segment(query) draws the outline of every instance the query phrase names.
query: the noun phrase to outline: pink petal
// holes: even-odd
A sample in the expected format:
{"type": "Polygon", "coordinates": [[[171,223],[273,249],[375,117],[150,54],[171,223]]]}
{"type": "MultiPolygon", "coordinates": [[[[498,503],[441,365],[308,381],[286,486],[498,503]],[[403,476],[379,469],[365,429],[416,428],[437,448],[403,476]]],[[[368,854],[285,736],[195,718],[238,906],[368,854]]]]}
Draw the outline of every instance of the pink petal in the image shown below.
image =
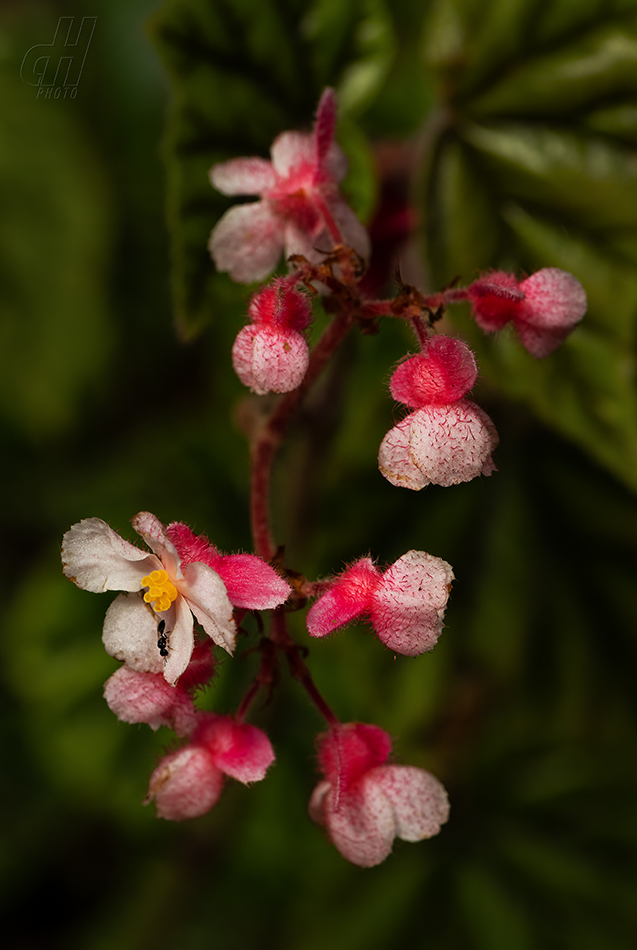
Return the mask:
{"type": "Polygon", "coordinates": [[[380,582],[380,573],[369,558],[363,558],[344,572],[334,583],[332,589],[318,599],[308,612],[306,619],[307,628],[311,636],[321,637],[348,623],[369,607],[373,592],[380,582]]]}
{"type": "Polygon", "coordinates": [[[320,825],[325,826],[326,822],[326,812],[327,796],[332,787],[330,781],[322,781],[313,789],[308,806],[308,812],[311,820],[320,825]]]}
{"type": "Polygon", "coordinates": [[[233,609],[221,578],[213,569],[204,564],[196,562],[184,567],[184,583],[179,585],[180,592],[208,636],[219,646],[232,653],[234,649],[236,636],[236,628],[233,616],[233,609]]]}
{"type": "Polygon", "coordinates": [[[154,731],[163,725],[174,729],[178,736],[185,736],[193,730],[196,724],[196,715],[192,700],[186,690],[169,686],[161,675],[145,672],[139,672],[123,666],[112,675],[105,685],[104,696],[110,708],[121,721],[132,723],[147,723],[154,731]]]}
{"type": "Polygon", "coordinates": [[[223,775],[215,766],[209,753],[201,747],[187,746],[163,758],[151,776],[148,795],[145,804],[155,799],[158,817],[170,820],[179,821],[201,816],[210,810],[216,803],[222,791],[223,775]]]}
{"type": "Polygon", "coordinates": [[[425,482],[446,486],[469,481],[489,469],[493,464],[490,457],[499,440],[494,426],[488,415],[472,402],[464,399],[445,406],[431,406],[420,409],[412,414],[409,441],[411,459],[425,477],[425,482]]]}
{"type": "Polygon", "coordinates": [[[271,162],[257,157],[251,158],[240,158],[213,165],[210,171],[210,179],[213,186],[225,195],[260,195],[264,189],[273,187],[276,182],[276,175],[271,162]]]}
{"type": "Polygon", "coordinates": [[[157,647],[157,619],[140,594],[119,594],[107,610],[104,623],[102,638],[107,653],[119,660],[125,662],[127,666],[134,670],[152,673],[163,673],[164,664],[157,647]]]}
{"type": "Polygon", "coordinates": [[[206,718],[192,739],[207,747],[217,768],[226,774],[246,784],[263,779],[267,770],[275,758],[270,741],[263,731],[249,724],[236,722],[232,716],[218,716],[213,714],[206,718]]]}
{"type": "Polygon", "coordinates": [[[228,271],[233,281],[245,283],[262,280],[275,268],[283,248],[284,225],[280,218],[272,211],[268,202],[262,201],[232,207],[223,215],[211,233],[209,244],[209,249],[218,271],[228,271]]]}
{"type": "Polygon", "coordinates": [[[316,162],[317,166],[321,166],[327,156],[333,141],[336,121],[337,108],[334,90],[328,87],[322,93],[317,109],[314,131],[316,162]]]}
{"type": "Polygon", "coordinates": [[[141,589],[141,578],[161,566],[156,557],[139,549],[122,538],[99,518],[89,518],[75,525],[64,535],[62,546],[62,560],[64,574],[81,588],[93,592],[112,590],[137,591],[141,589]]]}
{"type": "Polygon", "coordinates": [[[380,472],[391,483],[398,487],[404,487],[414,490],[420,490],[428,484],[430,480],[426,476],[414,463],[410,450],[411,429],[414,413],[407,416],[402,420],[387,433],[380,446],[378,459],[380,472]]]}
{"type": "Polygon", "coordinates": [[[396,835],[406,841],[415,842],[428,838],[438,833],[442,825],[448,820],[449,806],[447,794],[441,783],[432,775],[424,770],[410,766],[385,765],[370,771],[365,779],[365,784],[374,783],[380,788],[390,801],[394,812],[396,835]]]}
{"type": "Polygon", "coordinates": [[[489,332],[499,330],[510,320],[516,316],[519,312],[524,300],[524,292],[519,288],[517,280],[513,274],[497,271],[486,275],[476,281],[465,291],[471,303],[476,323],[485,331],[489,332]]]}
{"type": "Polygon", "coordinates": [[[515,325],[521,342],[529,354],[537,359],[545,358],[554,352],[567,339],[573,327],[557,330],[540,328],[530,323],[526,323],[521,320],[516,320],[515,325]]]}
{"type": "Polygon", "coordinates": [[[372,724],[351,722],[336,726],[317,738],[319,764],[324,777],[338,790],[338,794],[347,792],[358,786],[359,781],[366,772],[386,762],[391,752],[391,738],[385,731],[372,724]]]}
{"type": "Polygon", "coordinates": [[[217,571],[225,586],[231,603],[236,607],[251,609],[273,609],[286,601],[291,591],[290,585],[268,564],[256,555],[242,554],[218,555],[209,565],[217,571]]]}
{"type": "Polygon", "coordinates": [[[166,635],[168,646],[168,656],[165,660],[163,670],[164,676],[169,685],[174,686],[179,678],[187,668],[192,657],[194,646],[194,625],[190,606],[185,597],[179,595],[169,611],[163,615],[167,622],[166,635]]]}
{"type": "Polygon", "coordinates": [[[432,649],[442,631],[444,613],[454,575],[450,565],[441,559],[419,551],[409,551],[384,573],[381,585],[373,595],[370,616],[379,638],[391,649],[404,655],[415,656],[432,649]]]}
{"type": "Polygon", "coordinates": [[[316,167],[316,149],[314,135],[295,131],[286,131],[277,136],[271,147],[271,156],[274,169],[278,176],[284,178],[292,172],[297,170],[298,166],[306,165],[312,169],[316,167]]]}
{"type": "Polygon", "coordinates": [[[161,560],[163,565],[173,578],[181,578],[180,561],[176,548],[166,533],[163,524],[152,514],[148,512],[140,512],[131,519],[132,526],[161,560]]]}

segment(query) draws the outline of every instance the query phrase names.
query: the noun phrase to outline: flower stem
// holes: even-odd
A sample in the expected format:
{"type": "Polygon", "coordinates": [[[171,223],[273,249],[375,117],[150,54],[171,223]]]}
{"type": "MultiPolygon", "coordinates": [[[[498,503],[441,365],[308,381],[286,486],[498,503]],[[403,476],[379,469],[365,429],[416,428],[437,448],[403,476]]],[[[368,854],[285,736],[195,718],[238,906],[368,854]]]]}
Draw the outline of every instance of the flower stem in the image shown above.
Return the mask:
{"type": "Polygon", "coordinates": [[[251,447],[252,468],[250,505],[253,540],[256,553],[269,562],[275,557],[276,549],[271,533],[269,503],[271,472],[274,459],[285,434],[302,399],[337,347],[345,337],[352,323],[353,315],[347,311],[337,314],[325,330],[311,354],[307,372],[301,384],[281,399],[269,417],[260,427],[251,447]]]}
{"type": "Polygon", "coordinates": [[[320,693],[313,680],[309,670],[299,652],[299,648],[289,634],[287,629],[285,613],[279,609],[273,612],[271,634],[272,642],[283,651],[287,658],[291,674],[301,685],[326,721],[333,729],[340,725],[339,721],[320,693]]]}

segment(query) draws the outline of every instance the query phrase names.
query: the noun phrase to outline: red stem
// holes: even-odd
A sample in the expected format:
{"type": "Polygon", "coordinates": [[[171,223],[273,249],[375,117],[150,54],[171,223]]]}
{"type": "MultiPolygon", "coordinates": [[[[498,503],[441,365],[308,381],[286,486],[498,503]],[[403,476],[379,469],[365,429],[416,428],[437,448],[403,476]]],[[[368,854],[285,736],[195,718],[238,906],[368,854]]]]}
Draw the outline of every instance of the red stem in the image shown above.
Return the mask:
{"type": "Polygon", "coordinates": [[[290,636],[287,630],[285,613],[279,609],[273,612],[272,621],[271,636],[273,643],[285,652],[291,673],[304,689],[321,714],[332,728],[336,728],[340,723],[336,716],[323,698],[315,684],[308,668],[299,653],[298,646],[290,636]]]}

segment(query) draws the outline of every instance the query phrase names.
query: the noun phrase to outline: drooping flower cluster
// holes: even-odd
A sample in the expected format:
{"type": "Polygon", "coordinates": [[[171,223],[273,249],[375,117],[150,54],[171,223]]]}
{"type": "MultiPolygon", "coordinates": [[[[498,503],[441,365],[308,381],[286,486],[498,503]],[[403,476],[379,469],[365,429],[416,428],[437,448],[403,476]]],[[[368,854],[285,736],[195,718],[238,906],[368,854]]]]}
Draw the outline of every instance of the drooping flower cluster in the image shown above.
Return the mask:
{"type": "Polygon", "coordinates": [[[412,549],[383,571],[365,556],[331,579],[313,582],[283,564],[283,550],[271,537],[267,494],[274,455],[307,383],[314,379],[354,323],[373,331],[382,316],[410,321],[422,350],[399,364],[391,377],[391,395],[412,410],[383,438],[378,459],[381,472],[392,484],[418,490],[431,483],[447,487],[491,472],[498,435],[490,418],[467,397],[479,374],[472,351],[459,340],[434,333],[434,326],[448,304],[469,300],[478,326],[493,332],[511,321],[530,354],[544,357],[564,340],[586,310],[586,294],[574,276],[550,267],[522,280],[496,270],[470,285],[427,296],[405,284],[393,300],[370,300],[374,279],[364,284],[361,264],[370,252],[368,235],[338,190],[348,163],[334,140],[337,102],[330,88],[320,98],[313,133],[283,132],[272,145],[271,160],[243,157],[212,167],[211,183],[226,195],[256,195],[261,200],[229,209],[212,230],[209,247],[217,268],[243,284],[267,276],[284,250],[295,270],[254,294],[249,305],[250,324],[239,331],[231,354],[236,374],[255,394],[291,393],[253,428],[251,510],[255,554],[225,554],[179,521],[164,527],[155,516],[141,511],[131,522],[149,549],[130,544],[97,517],[75,524],[63,538],[63,572],[81,588],[91,591],[122,591],[107,609],[102,637],[108,653],[124,663],[104,685],[107,704],[122,721],[172,729],[184,744],[163,757],[151,776],[147,801],[155,801],[159,817],[179,821],[201,816],[217,803],[226,775],[246,784],[263,779],[275,756],[266,733],[244,721],[254,697],[263,689],[269,694],[277,678],[277,658],[284,654],[291,672],[329,725],[318,741],[318,759],[323,778],[311,795],[309,812],[347,861],[371,868],[388,857],[396,837],[415,842],[437,834],[450,813],[446,792],[438,779],[422,769],[391,763],[391,737],[376,725],[339,722],[318,689],[305,662],[305,650],[288,634],[286,609],[303,607],[307,598],[315,598],[305,618],[310,636],[319,639],[359,618],[370,622],[381,642],[397,654],[413,657],[432,649],[438,640],[454,574],[446,560],[412,549]],[[273,610],[269,630],[258,617],[260,668],[232,716],[197,710],[195,692],[211,683],[216,668],[215,646],[233,655],[238,628],[247,611],[273,610]],[[299,287],[325,292],[325,312],[335,315],[310,358],[306,336],[311,317],[309,298],[299,287]]]}
{"type": "Polygon", "coordinates": [[[466,294],[471,303],[476,322],[483,330],[490,332],[498,330],[511,321],[515,327],[522,343],[531,355],[540,358],[550,355],[565,339],[585,314],[587,307],[587,297],[581,283],[569,273],[557,268],[544,268],[520,282],[513,275],[498,270],[476,281],[466,289],[466,294]]]}
{"type": "Polygon", "coordinates": [[[419,768],[389,764],[388,759],[391,752],[391,740],[388,734],[376,726],[358,723],[346,723],[319,737],[319,764],[325,779],[315,787],[308,810],[312,819],[325,827],[332,842],[347,860],[362,867],[369,867],[379,864],[390,854],[395,837],[413,843],[436,835],[448,819],[449,805],[445,789],[433,775],[419,768]]]}
{"type": "Polygon", "coordinates": [[[253,296],[248,310],[253,322],[240,331],[235,341],[232,352],[233,366],[240,380],[254,392],[261,395],[268,392],[283,393],[291,391],[301,383],[306,372],[309,359],[309,349],[303,332],[311,321],[311,307],[305,295],[295,288],[288,278],[280,278],[253,296]]]}
{"type": "Polygon", "coordinates": [[[451,566],[441,559],[420,551],[409,551],[383,573],[375,566],[370,558],[362,558],[338,576],[332,583],[329,590],[318,599],[308,612],[307,625],[309,633],[315,637],[321,637],[343,626],[362,614],[368,616],[380,640],[393,651],[404,655],[415,656],[432,649],[442,630],[444,613],[454,575],[451,566]]]}
{"type": "Polygon", "coordinates": [[[347,160],[334,139],[336,104],[333,90],[326,88],[319,102],[313,134],[285,131],[277,137],[271,147],[271,161],[256,157],[235,159],[212,167],[210,177],[213,186],[226,195],[259,195],[261,201],[236,206],[228,210],[213,229],[208,246],[218,271],[228,271],[234,281],[245,283],[264,279],[275,267],[283,250],[285,255],[300,254],[312,261],[317,261],[337,244],[346,244],[354,248],[363,259],[369,257],[369,240],[365,229],[341,195],[338,186],[347,173],[347,160]]]}
{"type": "Polygon", "coordinates": [[[429,340],[422,352],[399,365],[391,378],[390,389],[393,397],[416,411],[410,413],[388,432],[381,444],[379,452],[379,467],[382,474],[394,485],[419,490],[431,483],[446,486],[468,481],[480,474],[490,475],[495,468],[491,456],[499,440],[494,426],[487,414],[474,403],[464,398],[476,381],[478,371],[473,354],[462,341],[443,336],[436,336],[429,340]]]}

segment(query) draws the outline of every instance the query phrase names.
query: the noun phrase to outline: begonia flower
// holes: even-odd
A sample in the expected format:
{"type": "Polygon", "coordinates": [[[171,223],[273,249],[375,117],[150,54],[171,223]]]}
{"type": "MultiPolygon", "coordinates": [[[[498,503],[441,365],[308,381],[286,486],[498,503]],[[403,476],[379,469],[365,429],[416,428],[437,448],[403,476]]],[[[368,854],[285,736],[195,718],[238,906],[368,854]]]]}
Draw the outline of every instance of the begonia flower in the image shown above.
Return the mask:
{"type": "Polygon", "coordinates": [[[271,161],[256,157],[235,159],[212,166],[210,173],[211,184],[225,195],[253,195],[261,197],[258,202],[238,205],[225,212],[211,233],[209,249],[218,271],[229,271],[232,280],[245,283],[264,279],[275,268],[283,250],[286,256],[299,253],[315,264],[337,244],[348,244],[364,258],[369,256],[369,240],[366,230],[346,203],[337,187],[347,172],[347,160],[334,140],[336,105],[333,89],[325,89],[319,103],[313,133],[289,131],[278,135],[271,148],[271,161]]]}
{"type": "MultiPolygon", "coordinates": [[[[167,682],[173,686],[190,662],[194,646],[194,616],[214,643],[232,654],[236,635],[232,604],[219,573],[207,564],[200,562],[183,563],[175,546],[157,518],[150,513],[142,512],[130,520],[133,526],[154,553],[140,549],[122,538],[99,518],[87,519],[73,526],[63,537],[62,556],[64,573],[81,588],[94,592],[117,590],[128,592],[117,596],[106,612],[103,639],[107,652],[134,670],[152,673],[162,672],[167,682]],[[165,660],[157,649],[158,622],[164,619],[168,648],[165,660]]],[[[276,586],[265,598],[255,597],[261,607],[279,605],[287,596],[288,586],[281,597],[282,579],[272,571],[276,586]]]]}
{"type": "Polygon", "coordinates": [[[198,713],[199,721],[186,746],[164,757],[151,776],[146,804],[155,799],[158,817],[178,821],[201,816],[215,805],[222,791],[224,774],[246,784],[261,780],[274,760],[274,754],[267,736],[259,729],[251,725],[238,722],[229,716],[221,716],[211,713],[198,713]]]}
{"type": "Polygon", "coordinates": [[[440,782],[428,772],[420,768],[388,764],[392,741],[388,734],[376,726],[358,723],[340,725],[319,737],[319,762],[324,778],[313,791],[309,805],[309,815],[316,823],[325,827],[332,842],[347,860],[361,867],[372,867],[382,862],[390,853],[395,837],[414,842],[433,837],[448,819],[449,807],[446,791],[440,782]]]}
{"type": "Polygon", "coordinates": [[[396,486],[419,490],[431,483],[446,486],[468,481],[481,474],[489,475],[495,468],[491,455],[500,440],[488,415],[474,403],[464,397],[475,383],[478,371],[473,355],[464,342],[443,336],[435,336],[424,346],[423,352],[398,365],[389,385],[393,396],[415,410],[394,426],[383,439],[379,451],[379,468],[384,477],[396,486]]]}
{"type": "Polygon", "coordinates": [[[565,339],[584,315],[587,308],[587,299],[585,291],[581,284],[573,275],[558,268],[544,268],[520,282],[513,275],[497,271],[482,277],[466,289],[466,296],[470,300],[476,323],[487,332],[501,329],[507,322],[512,321],[524,346],[533,357],[542,358],[552,353],[565,339]]]}
{"type": "Polygon", "coordinates": [[[369,558],[362,558],[337,577],[328,591],[320,597],[307,613],[307,627],[311,636],[322,637],[362,615],[370,620],[379,639],[392,650],[403,655],[414,656],[433,649],[442,631],[444,614],[454,576],[451,566],[443,560],[423,552],[411,550],[382,573],[369,558]]]}

